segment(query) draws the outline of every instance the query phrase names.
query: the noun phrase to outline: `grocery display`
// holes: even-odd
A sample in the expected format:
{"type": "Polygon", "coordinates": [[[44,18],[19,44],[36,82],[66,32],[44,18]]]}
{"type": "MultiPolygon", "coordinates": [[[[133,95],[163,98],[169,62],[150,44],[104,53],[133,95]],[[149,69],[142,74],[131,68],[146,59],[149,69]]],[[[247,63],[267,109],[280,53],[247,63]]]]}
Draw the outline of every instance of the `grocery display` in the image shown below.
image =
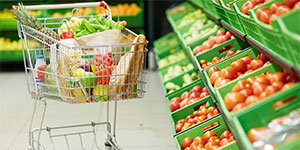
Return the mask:
{"type": "Polygon", "coordinates": [[[191,0],[177,5],[166,11],[167,18],[174,32],[154,41],[156,59],[160,68],[162,59],[167,59],[174,56],[174,53],[166,53],[162,55],[158,52],[159,46],[158,41],[167,41],[170,37],[174,39],[178,38],[177,43],[173,42],[170,46],[180,45],[185,54],[182,62],[178,61],[163,65],[166,69],[158,70],[169,106],[171,119],[173,126],[173,135],[176,141],[178,149],[186,150],[215,149],[254,149],[259,147],[263,149],[269,145],[282,149],[294,147],[298,144],[293,143],[290,147],[286,142],[294,142],[300,138],[295,132],[299,118],[298,112],[300,99],[299,76],[298,64],[290,54],[299,55],[294,52],[297,40],[292,40],[288,47],[283,31],[293,32],[289,38],[296,39],[300,36],[295,26],[299,25],[298,5],[299,1],[277,0],[265,1],[239,0],[235,1],[229,0],[191,0]],[[182,84],[187,81],[184,77],[181,64],[188,64],[189,62],[194,65],[194,69],[201,78],[187,86],[181,86],[171,81],[182,84]],[[288,133],[291,139],[279,140],[281,133],[288,133]],[[170,82],[165,82],[165,71],[173,75],[174,79],[169,79],[170,74],[166,75],[170,82]],[[289,22],[292,26],[288,26],[288,16],[293,17],[297,22],[289,22]],[[279,136],[275,142],[271,140],[272,135],[279,136]],[[255,118],[257,114],[260,120],[256,123],[255,118]],[[259,142],[254,143],[254,139],[259,142]]]}

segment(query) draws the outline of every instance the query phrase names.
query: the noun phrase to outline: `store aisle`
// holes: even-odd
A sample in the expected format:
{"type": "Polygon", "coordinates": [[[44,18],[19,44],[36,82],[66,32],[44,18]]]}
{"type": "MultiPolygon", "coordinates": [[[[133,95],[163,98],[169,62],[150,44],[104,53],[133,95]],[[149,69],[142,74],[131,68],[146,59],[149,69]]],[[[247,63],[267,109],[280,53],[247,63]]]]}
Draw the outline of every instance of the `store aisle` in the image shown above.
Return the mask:
{"type": "MultiPolygon", "coordinates": [[[[118,109],[117,139],[119,143],[124,149],[137,150],[172,150],[176,149],[175,142],[171,135],[172,133],[171,122],[169,118],[168,107],[163,92],[157,72],[148,72],[148,83],[146,88],[147,92],[143,100],[136,100],[119,102],[118,109]]],[[[27,89],[24,72],[17,72],[13,73],[0,73],[0,149],[7,150],[22,150],[27,148],[28,144],[28,132],[30,121],[30,116],[32,112],[34,101],[30,99],[27,89]]],[[[68,104],[55,101],[47,101],[47,108],[45,125],[60,125],[73,124],[88,123],[92,120],[98,121],[104,120],[106,116],[106,107],[105,103],[85,104],[68,104]]],[[[43,105],[40,101],[37,106],[38,114],[41,114],[43,105]]],[[[54,146],[58,149],[64,149],[65,144],[58,144],[54,146]]],[[[47,138],[47,134],[42,135],[46,145],[50,143],[47,138]]],[[[75,150],[80,147],[74,147],[75,150]]]]}

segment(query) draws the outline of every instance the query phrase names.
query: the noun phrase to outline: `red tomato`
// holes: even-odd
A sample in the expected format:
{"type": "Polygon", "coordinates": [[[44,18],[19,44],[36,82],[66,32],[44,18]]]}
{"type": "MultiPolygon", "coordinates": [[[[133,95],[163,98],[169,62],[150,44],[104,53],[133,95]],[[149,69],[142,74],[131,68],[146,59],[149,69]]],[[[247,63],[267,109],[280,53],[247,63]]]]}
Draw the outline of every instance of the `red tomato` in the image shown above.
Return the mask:
{"type": "Polygon", "coordinates": [[[208,141],[210,137],[215,136],[217,136],[215,132],[211,131],[207,131],[206,134],[205,132],[203,136],[206,141],[208,141]]]}
{"type": "Polygon", "coordinates": [[[280,90],[284,85],[284,83],[280,81],[276,81],[278,82],[273,82],[270,84],[278,90],[280,90]]]}
{"type": "Polygon", "coordinates": [[[194,140],[190,137],[187,137],[183,139],[181,143],[181,148],[185,149],[185,148],[190,146],[193,141],[194,140]]]}
{"type": "Polygon", "coordinates": [[[214,86],[216,87],[220,87],[230,82],[232,80],[228,79],[218,78],[216,81],[214,86]]]}
{"type": "Polygon", "coordinates": [[[255,86],[254,86],[253,90],[253,94],[257,96],[258,96],[266,89],[267,85],[266,84],[262,84],[257,82],[255,83],[259,83],[255,86]]]}
{"type": "Polygon", "coordinates": [[[229,57],[235,54],[236,53],[232,50],[229,50],[226,54],[227,57],[229,57]]]}
{"type": "Polygon", "coordinates": [[[221,71],[216,71],[213,73],[212,74],[210,77],[210,80],[213,85],[214,85],[214,84],[218,77],[219,78],[221,75],[221,71]]]}
{"type": "Polygon", "coordinates": [[[204,49],[202,45],[200,45],[196,47],[193,49],[193,53],[196,57],[196,53],[197,55],[198,53],[203,51],[203,49],[204,49]]]}
{"type": "Polygon", "coordinates": [[[238,81],[234,87],[232,89],[233,92],[238,92],[244,89],[248,89],[251,88],[251,84],[246,80],[241,80],[239,81],[238,81]]]}
{"type": "Polygon", "coordinates": [[[231,63],[231,66],[238,72],[243,72],[247,70],[247,64],[241,59],[239,59],[231,63]]]}
{"type": "Polygon", "coordinates": [[[177,97],[173,98],[169,101],[171,102],[175,101],[176,102],[180,102],[184,99],[178,98],[180,97],[177,97]]]}
{"type": "Polygon", "coordinates": [[[209,93],[207,92],[202,92],[199,97],[201,99],[209,95],[209,93]]]}
{"type": "Polygon", "coordinates": [[[272,13],[276,13],[276,11],[280,6],[285,5],[283,3],[279,2],[274,2],[276,3],[271,4],[270,11],[271,9],[272,13]]]}
{"type": "Polygon", "coordinates": [[[110,73],[108,69],[101,69],[103,70],[99,70],[96,72],[97,80],[97,84],[104,85],[108,84],[110,80],[110,75],[109,77],[110,73]]]}
{"type": "Polygon", "coordinates": [[[294,5],[293,9],[300,8],[300,1],[298,2],[294,5]]]}
{"type": "Polygon", "coordinates": [[[198,144],[205,145],[206,141],[204,137],[198,136],[194,138],[193,142],[197,143],[198,144]]]}
{"type": "Polygon", "coordinates": [[[210,107],[207,109],[207,113],[211,113],[216,109],[214,107],[210,107]]]}
{"type": "Polygon", "coordinates": [[[188,104],[189,100],[187,97],[186,100],[185,98],[182,102],[181,100],[180,107],[180,108],[184,107],[188,104]]]}
{"type": "Polygon", "coordinates": [[[217,38],[216,37],[215,35],[211,35],[208,40],[213,42],[214,43],[215,43],[217,38]]]}
{"type": "Polygon", "coordinates": [[[232,80],[236,78],[237,78],[237,71],[231,66],[229,66],[224,69],[222,69],[221,74],[221,76],[227,79],[231,79],[232,80]]]}
{"type": "Polygon", "coordinates": [[[231,132],[227,130],[223,132],[220,137],[221,139],[226,138],[230,138],[230,136],[232,136],[231,132]]]}
{"type": "Polygon", "coordinates": [[[270,18],[272,14],[272,11],[270,10],[264,10],[263,12],[262,10],[259,20],[263,22],[263,23],[270,24],[270,18]]]}
{"type": "Polygon", "coordinates": [[[252,70],[255,70],[263,66],[263,64],[264,64],[262,60],[256,59],[255,59],[251,61],[250,65],[252,70]]]}
{"type": "Polygon", "coordinates": [[[246,64],[250,64],[253,59],[253,58],[249,56],[245,56],[240,59],[243,60],[246,64]]]}
{"type": "Polygon", "coordinates": [[[262,60],[264,62],[268,61],[269,60],[268,57],[267,57],[262,53],[260,53],[257,57],[257,59],[262,60]]]}
{"type": "Polygon", "coordinates": [[[207,150],[215,150],[219,147],[214,145],[213,145],[209,142],[205,144],[204,149],[207,150]]]}
{"type": "Polygon", "coordinates": [[[220,70],[216,67],[214,66],[210,68],[209,67],[208,73],[209,71],[209,76],[213,75],[211,74],[213,73],[217,71],[218,71],[220,70]]]}
{"type": "Polygon", "coordinates": [[[264,75],[259,75],[255,77],[255,82],[258,82],[262,84],[267,84],[265,85],[269,84],[269,82],[266,76],[264,75]]]}
{"type": "Polygon", "coordinates": [[[216,35],[218,36],[225,35],[226,31],[222,30],[219,30],[216,35]]]}
{"type": "Polygon", "coordinates": [[[258,96],[252,95],[248,97],[247,97],[245,101],[245,105],[250,105],[257,102],[258,100],[259,102],[259,100],[258,96]]]}
{"type": "MultiPolygon", "coordinates": [[[[272,14],[270,17],[270,25],[272,25],[272,20],[276,19],[278,16],[276,14],[272,14]]],[[[268,65],[266,63],[263,65],[268,65]]]]}
{"type": "Polygon", "coordinates": [[[279,16],[283,15],[284,14],[290,12],[288,11],[292,11],[291,10],[288,6],[284,5],[279,7],[278,8],[276,11],[276,15],[279,16]]]}
{"type": "Polygon", "coordinates": [[[198,62],[202,65],[207,63],[206,62],[203,58],[202,60],[199,61],[201,62],[198,62]]]}
{"type": "Polygon", "coordinates": [[[197,150],[197,148],[198,144],[194,142],[192,142],[192,144],[190,146],[190,150],[197,150]]]}
{"type": "Polygon", "coordinates": [[[207,92],[207,88],[205,86],[202,90],[202,92],[207,92]]]}
{"type": "Polygon", "coordinates": [[[266,87],[265,91],[267,95],[268,96],[273,94],[277,92],[278,91],[277,88],[270,85],[266,87]]]}
{"type": "Polygon", "coordinates": [[[207,116],[206,115],[202,115],[198,117],[198,120],[201,122],[207,119],[207,116]]]}
{"type": "Polygon", "coordinates": [[[197,85],[193,87],[192,92],[197,92],[201,93],[202,91],[202,87],[198,85],[197,85]]]}
{"type": "Polygon", "coordinates": [[[286,83],[282,88],[282,90],[287,89],[288,89],[294,85],[296,83],[292,82],[288,82],[290,83],[286,83]]]}
{"type": "Polygon", "coordinates": [[[229,139],[229,142],[231,142],[235,140],[235,139],[232,135],[229,139]]]}
{"type": "Polygon", "coordinates": [[[180,108],[180,103],[175,101],[173,102],[171,102],[170,105],[170,110],[173,111],[174,111],[180,108]]]}
{"type": "Polygon", "coordinates": [[[249,10],[254,8],[254,4],[250,1],[247,1],[247,2],[243,4],[241,8],[241,12],[247,15],[249,14],[248,11],[249,10]]]}
{"type": "Polygon", "coordinates": [[[250,129],[247,135],[250,141],[251,142],[253,143],[254,142],[261,139],[261,138],[265,137],[266,133],[266,130],[263,128],[253,128],[251,129],[250,129]]]}
{"type": "Polygon", "coordinates": [[[210,41],[208,40],[202,43],[203,50],[204,49],[208,49],[212,48],[212,45],[215,44],[210,41]]]}
{"type": "Polygon", "coordinates": [[[224,99],[225,105],[226,107],[229,111],[233,109],[233,107],[239,103],[240,103],[244,102],[245,98],[241,93],[235,92],[231,92],[227,94],[224,99]]]}
{"type": "Polygon", "coordinates": [[[214,115],[219,114],[219,113],[218,109],[214,109],[213,113],[214,115]]]}
{"type": "Polygon", "coordinates": [[[245,104],[243,103],[239,103],[233,107],[232,112],[237,112],[245,107],[245,104]]]}
{"type": "Polygon", "coordinates": [[[212,60],[213,65],[214,64],[220,61],[220,58],[218,57],[214,57],[212,60]]]}
{"type": "Polygon", "coordinates": [[[200,97],[200,93],[198,92],[192,92],[192,93],[189,98],[193,98],[191,99],[196,98],[200,97]]]}
{"type": "Polygon", "coordinates": [[[255,77],[249,77],[246,81],[250,84],[252,85],[254,83],[255,79],[255,77]]]}
{"type": "Polygon", "coordinates": [[[182,92],[181,99],[185,99],[190,97],[191,93],[188,91],[187,91],[183,93],[182,92]]]}
{"type": "Polygon", "coordinates": [[[298,0],[284,0],[284,2],[289,8],[293,8],[294,5],[298,2],[300,1],[298,0]]]}
{"type": "Polygon", "coordinates": [[[229,139],[230,138],[224,138],[220,141],[219,145],[220,143],[220,147],[221,147],[228,144],[229,142],[230,144],[229,139]]]}
{"type": "Polygon", "coordinates": [[[225,42],[226,41],[226,37],[222,35],[221,36],[217,36],[216,44],[221,44],[225,42]]]}
{"type": "Polygon", "coordinates": [[[220,142],[220,139],[216,136],[212,136],[208,139],[208,143],[209,142],[213,145],[218,146],[220,142]]]}
{"type": "Polygon", "coordinates": [[[245,97],[247,97],[253,94],[252,90],[248,88],[244,89],[239,92],[245,97]]]}
{"type": "Polygon", "coordinates": [[[175,128],[176,132],[180,132],[183,126],[183,124],[181,123],[179,123],[175,125],[175,128]]]}
{"type": "Polygon", "coordinates": [[[283,72],[277,72],[275,73],[269,74],[267,77],[270,83],[282,81],[283,83],[284,79],[284,75],[283,72]]]}

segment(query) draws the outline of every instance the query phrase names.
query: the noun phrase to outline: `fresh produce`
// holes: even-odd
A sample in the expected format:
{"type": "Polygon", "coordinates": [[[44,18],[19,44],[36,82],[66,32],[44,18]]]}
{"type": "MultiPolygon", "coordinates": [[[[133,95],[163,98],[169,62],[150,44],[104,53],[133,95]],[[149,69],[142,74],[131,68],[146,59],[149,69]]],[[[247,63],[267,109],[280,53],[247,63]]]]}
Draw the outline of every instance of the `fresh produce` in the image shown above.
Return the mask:
{"type": "MultiPolygon", "coordinates": [[[[11,39],[2,37],[0,37],[0,42],[1,48],[0,46],[0,51],[3,50],[20,50],[21,52],[22,48],[22,43],[21,43],[22,41],[21,40],[15,41],[11,41],[11,39]]],[[[32,40],[28,40],[27,43],[29,48],[35,48],[37,45],[36,41],[32,40]]]]}
{"type": "Polygon", "coordinates": [[[74,38],[74,35],[72,31],[66,31],[62,32],[62,34],[60,35],[60,39],[65,39],[74,38]]]}
{"type": "Polygon", "coordinates": [[[219,114],[219,110],[212,106],[208,108],[204,105],[207,105],[205,104],[201,106],[200,106],[199,110],[194,111],[191,115],[189,115],[184,119],[180,119],[182,120],[177,121],[175,126],[176,132],[180,132],[185,130],[195,125],[200,123],[205,120],[210,118],[218,114],[219,114]]]}
{"type": "Polygon", "coordinates": [[[200,30],[196,32],[194,32],[185,37],[185,41],[189,44],[195,42],[195,41],[215,32],[218,30],[219,26],[215,25],[215,26],[208,28],[204,30],[200,30]]]}
{"type": "Polygon", "coordinates": [[[183,33],[183,37],[185,37],[189,35],[190,34],[197,33],[198,31],[199,30],[205,26],[206,25],[214,23],[210,20],[204,18],[204,19],[197,20],[197,21],[193,23],[193,25],[189,28],[188,32],[183,33]]]}
{"type": "Polygon", "coordinates": [[[74,37],[79,37],[91,34],[96,32],[100,32],[108,30],[115,29],[123,30],[124,26],[120,25],[121,24],[115,23],[110,21],[102,15],[98,15],[94,17],[92,16],[91,16],[87,19],[81,19],[81,21],[76,25],[76,29],[74,31],[74,37]]]}
{"type": "Polygon", "coordinates": [[[178,65],[172,66],[168,68],[166,73],[163,78],[163,81],[167,81],[183,73],[192,69],[194,69],[194,66],[190,63],[184,66],[178,65]]]}
{"type": "MultiPolygon", "coordinates": [[[[275,19],[280,16],[287,13],[293,9],[298,8],[298,6],[295,6],[298,1],[298,3],[300,2],[299,0],[295,0],[291,1],[292,0],[285,0],[285,2],[275,2],[271,5],[270,9],[266,7],[262,7],[258,9],[257,8],[256,14],[257,18],[264,23],[268,24],[272,24],[271,20],[274,19],[275,19]]],[[[299,3],[298,5],[300,5],[299,3]]]]}
{"type": "Polygon", "coordinates": [[[253,59],[253,58],[249,56],[245,56],[231,63],[231,65],[221,70],[218,68],[214,66],[209,69],[209,75],[211,83],[214,87],[218,87],[222,86],[231,81],[242,76],[251,72],[270,63],[270,62],[261,52],[256,59],[253,59]]]}
{"type": "MultiPolygon", "coordinates": [[[[208,40],[205,41],[200,45],[194,48],[193,51],[194,56],[198,55],[211,49],[229,40],[234,38],[234,37],[228,30],[227,32],[221,29],[217,33],[215,37],[215,35],[211,35],[208,40]]],[[[222,51],[226,51],[228,49],[232,48],[232,45],[228,45],[230,46],[223,48],[222,51]]]]}
{"type": "Polygon", "coordinates": [[[46,85],[50,85],[48,86],[47,87],[48,91],[51,93],[57,93],[58,91],[56,87],[57,86],[56,83],[56,79],[54,75],[53,75],[54,73],[51,68],[52,64],[50,63],[45,70],[44,79],[46,85]]]}
{"type": "Polygon", "coordinates": [[[289,127],[295,126],[299,120],[300,109],[295,109],[297,110],[294,110],[287,115],[276,118],[271,121],[264,127],[256,127],[249,130],[247,135],[250,141],[250,142],[254,143],[255,141],[264,140],[269,140],[266,138],[272,138],[274,134],[275,135],[279,133],[289,127]]]}
{"type": "Polygon", "coordinates": [[[189,12],[191,7],[189,7],[185,5],[181,6],[177,6],[171,9],[170,12],[171,15],[177,13],[184,13],[189,12]]]}
{"type": "MultiPolygon", "coordinates": [[[[52,29],[45,27],[41,24],[36,17],[31,14],[28,14],[26,9],[25,8],[22,3],[19,3],[17,8],[16,9],[12,11],[12,14],[16,17],[14,18],[23,24],[31,27],[37,30],[42,33],[47,35],[57,40],[59,40],[59,37],[56,32],[52,29]]],[[[45,39],[45,42],[50,45],[54,43],[55,42],[49,39],[45,39]]],[[[33,33],[39,39],[44,39],[44,37],[40,34],[33,33]]],[[[43,43],[39,42],[40,46],[44,48],[49,46],[43,43]]]]}
{"type": "Polygon", "coordinates": [[[265,98],[277,92],[288,88],[294,85],[296,81],[296,78],[289,74],[284,71],[279,71],[281,72],[271,73],[266,72],[261,74],[254,77],[251,77],[245,80],[241,80],[236,83],[236,84],[232,89],[224,98],[224,102],[226,107],[229,111],[236,112],[246,107],[264,99],[265,98]]]}
{"type": "Polygon", "coordinates": [[[217,56],[213,58],[211,62],[206,62],[206,60],[202,59],[199,61],[201,68],[204,69],[214,64],[227,58],[237,53],[241,52],[241,50],[237,50],[235,53],[233,50],[229,50],[226,54],[227,55],[221,58],[217,57],[217,56]]]}
{"type": "MultiPolygon", "coordinates": [[[[71,21],[68,21],[66,19],[58,29],[58,35],[60,38],[61,39],[67,39],[69,37],[71,38],[71,34],[70,36],[67,36],[71,33],[69,32],[72,32],[74,38],[73,30],[74,32],[73,26],[77,26],[71,21]],[[64,35],[61,34],[64,32],[64,35]]],[[[72,17],[71,20],[75,20],[74,18],[78,19],[79,21],[80,19],[76,17],[72,17]]]]}
{"type": "MultiPolygon", "coordinates": [[[[119,4],[115,6],[113,6],[109,5],[109,6],[112,11],[111,10],[112,16],[117,16],[115,17],[122,16],[134,16],[138,14],[140,11],[141,13],[141,8],[135,3],[127,4],[129,3],[125,3],[123,4],[119,4]]],[[[98,14],[105,14],[106,12],[106,10],[102,7],[95,7],[95,13],[98,14]]]]}
{"type": "Polygon", "coordinates": [[[181,94],[181,97],[175,97],[170,100],[170,109],[172,112],[184,107],[193,103],[200,100],[201,99],[209,95],[209,93],[207,91],[206,87],[202,88],[201,86],[197,85],[193,87],[191,91],[187,91],[181,94]]]}
{"type": "Polygon", "coordinates": [[[251,9],[253,9],[262,4],[269,1],[270,0],[249,0],[243,4],[240,11],[245,14],[248,15],[249,15],[249,12],[247,12],[251,9]]]}
{"type": "Polygon", "coordinates": [[[183,18],[177,26],[179,28],[181,28],[188,24],[189,24],[199,19],[204,16],[205,16],[205,12],[204,14],[201,9],[198,9],[194,11],[189,13],[183,17],[183,18]]]}
{"type": "Polygon", "coordinates": [[[201,149],[210,150],[214,150],[219,148],[235,140],[235,139],[230,131],[226,130],[226,132],[225,130],[219,138],[216,133],[213,131],[209,131],[205,132],[203,136],[198,136],[193,139],[191,137],[187,137],[182,140],[181,145],[182,150],[203,150],[201,149]]]}
{"type": "Polygon", "coordinates": [[[105,101],[109,99],[109,87],[107,86],[96,86],[93,90],[93,94],[95,102],[96,101],[105,101]]]}
{"type": "Polygon", "coordinates": [[[180,89],[180,87],[183,87],[187,85],[200,78],[198,74],[195,71],[194,73],[188,74],[189,73],[184,74],[182,78],[183,82],[183,84],[181,85],[177,85],[172,82],[167,82],[165,85],[166,90],[167,88],[167,92],[168,94],[174,92],[176,90],[180,89]]]}
{"type": "Polygon", "coordinates": [[[158,61],[158,66],[159,70],[161,68],[163,68],[167,66],[177,62],[185,58],[186,58],[186,56],[184,52],[183,51],[170,55],[169,56],[158,61]]]}
{"type": "Polygon", "coordinates": [[[87,72],[83,69],[81,68],[77,68],[75,71],[74,69],[73,76],[74,77],[82,78],[81,79],[82,86],[87,88],[92,87],[96,85],[96,75],[92,72],[87,72]]]}

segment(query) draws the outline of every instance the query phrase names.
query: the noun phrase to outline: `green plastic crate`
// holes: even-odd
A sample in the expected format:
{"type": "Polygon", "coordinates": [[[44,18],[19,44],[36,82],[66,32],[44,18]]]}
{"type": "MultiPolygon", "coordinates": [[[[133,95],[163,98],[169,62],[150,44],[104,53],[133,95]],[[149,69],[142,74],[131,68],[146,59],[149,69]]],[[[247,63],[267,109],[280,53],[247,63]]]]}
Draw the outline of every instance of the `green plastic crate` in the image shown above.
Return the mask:
{"type": "Polygon", "coordinates": [[[289,64],[293,64],[292,60],[291,62],[291,57],[286,49],[287,49],[287,47],[283,39],[283,35],[280,31],[279,27],[276,21],[276,20],[277,19],[273,20],[273,24],[272,26],[264,23],[259,20],[258,19],[256,16],[256,10],[262,7],[265,7],[270,8],[271,4],[272,4],[275,2],[282,2],[285,0],[275,0],[263,4],[254,9],[249,11],[253,17],[255,21],[258,25],[259,30],[260,28],[261,34],[261,38],[264,46],[274,53],[279,57],[289,64]]]}
{"type": "Polygon", "coordinates": [[[209,103],[209,106],[205,106],[208,108],[212,106],[213,107],[215,107],[214,102],[213,104],[211,97],[209,96],[207,96],[198,101],[185,107],[175,111],[170,114],[171,119],[173,127],[173,132],[174,136],[181,134],[191,129],[200,124],[202,124],[216,117],[217,115],[207,119],[203,121],[198,124],[194,125],[187,129],[183,131],[176,133],[176,129],[175,128],[176,122],[180,120],[180,119],[184,119],[189,115],[193,114],[193,112],[199,109],[199,107],[207,102],[209,103]]]}
{"type": "Polygon", "coordinates": [[[280,27],[284,42],[287,46],[287,48],[285,49],[290,55],[294,62],[294,66],[296,66],[300,71],[300,52],[299,54],[300,48],[300,9],[297,9],[293,11],[278,18],[277,21],[280,27]]]}
{"type": "MultiPolygon", "coordinates": [[[[191,83],[188,84],[184,86],[182,86],[184,82],[182,79],[182,77],[186,74],[181,74],[183,75],[177,76],[177,77],[170,80],[169,81],[169,82],[173,82],[175,84],[180,86],[181,88],[170,93],[168,93],[168,91],[165,87],[165,86],[167,83],[168,82],[164,82],[163,85],[164,89],[165,97],[167,97],[176,92],[181,91],[179,90],[190,85],[194,83],[199,82],[199,80],[201,80],[200,78],[196,80],[195,80],[191,83]]],[[[191,70],[187,72],[185,72],[191,74],[195,72],[197,73],[196,70],[191,70]]]]}
{"type": "Polygon", "coordinates": [[[176,44],[165,49],[161,50],[157,50],[157,49],[158,48],[154,47],[155,56],[159,58],[160,59],[162,59],[170,55],[182,50],[182,48],[179,43],[177,44],[176,44]]]}
{"type": "Polygon", "coordinates": [[[154,47],[157,48],[158,51],[154,53],[159,54],[163,51],[163,50],[169,48],[171,46],[173,46],[179,43],[177,36],[175,32],[171,32],[157,39],[153,42],[154,47]]]}
{"type": "MultiPolygon", "coordinates": [[[[253,58],[254,60],[257,57],[260,52],[255,49],[251,47],[250,47],[245,50],[244,50],[236,55],[228,59],[223,61],[222,63],[218,63],[215,65],[214,66],[218,68],[220,71],[225,68],[231,65],[231,63],[245,56],[249,56],[253,58]]],[[[212,92],[216,94],[216,90],[223,87],[224,86],[233,82],[240,80],[240,78],[237,78],[224,85],[220,87],[213,87],[213,86],[210,80],[208,71],[211,66],[203,70],[203,73],[207,83],[208,87],[212,92]]],[[[262,67],[256,70],[256,71],[263,68],[265,67],[262,67]]],[[[252,72],[248,74],[251,74],[255,71],[252,72]]]]}
{"type": "Polygon", "coordinates": [[[234,123],[236,127],[237,132],[236,133],[242,144],[245,149],[254,149],[254,148],[249,140],[247,136],[248,131],[252,128],[259,127],[266,127],[270,121],[276,118],[286,115],[292,111],[298,108],[300,108],[300,85],[299,83],[286,90],[277,93],[260,102],[254,107],[249,107],[251,108],[244,110],[240,110],[242,111],[236,115],[238,116],[234,119],[234,123]],[[278,108],[274,109],[273,105],[277,102],[287,99],[296,96],[294,97],[296,98],[289,102],[278,108]]]}
{"type": "MultiPolygon", "coordinates": [[[[189,61],[190,60],[186,58],[186,59],[181,60],[179,63],[170,65],[166,68],[163,69],[159,71],[159,73],[161,80],[163,83],[169,81],[169,80],[165,81],[164,80],[164,76],[168,73],[168,69],[171,67],[175,66],[176,65],[181,65],[179,66],[184,67],[192,63],[189,61]]],[[[185,72],[184,72],[179,75],[177,75],[179,76],[188,72],[192,70],[194,70],[194,68],[189,70],[185,72]]],[[[173,77],[176,78],[177,77],[176,75],[176,77],[173,77]]],[[[173,78],[169,79],[172,80],[170,79],[174,79],[173,78]]]]}
{"type": "Polygon", "coordinates": [[[190,0],[190,2],[195,4],[197,6],[203,8],[204,7],[203,0],[190,0]]]}
{"type": "Polygon", "coordinates": [[[238,30],[242,33],[245,33],[244,29],[240,20],[238,16],[238,15],[233,8],[234,8],[233,3],[240,0],[220,0],[220,2],[222,6],[227,17],[228,23],[233,27],[238,30]],[[226,4],[230,4],[230,8],[226,7],[226,4]]]}
{"type": "Polygon", "coordinates": [[[228,22],[228,18],[221,4],[221,0],[217,0],[219,1],[219,3],[216,2],[216,0],[212,0],[212,2],[213,4],[216,9],[217,13],[220,17],[220,18],[226,22],[228,22]]]}
{"type": "Polygon", "coordinates": [[[196,10],[196,7],[192,6],[189,2],[184,2],[180,4],[175,7],[172,8],[167,10],[166,12],[167,16],[169,16],[171,19],[175,21],[182,18],[188,13],[192,11],[196,10]],[[171,14],[172,9],[182,7],[184,6],[186,8],[181,10],[183,11],[179,11],[173,14],[171,14]]]}
{"type": "Polygon", "coordinates": [[[249,0],[238,0],[240,1],[236,1],[236,3],[233,3],[233,7],[239,18],[242,24],[243,28],[244,29],[246,34],[256,41],[256,42],[261,43],[261,33],[256,22],[254,21],[253,16],[249,15],[243,14],[240,10],[243,4],[249,0]]]}
{"type": "MultiPolygon", "coordinates": [[[[222,115],[217,115],[215,118],[197,126],[186,132],[179,135],[175,136],[177,147],[178,150],[181,150],[181,142],[185,137],[189,137],[194,138],[198,136],[203,136],[205,132],[209,131],[213,131],[218,135],[216,136],[220,137],[222,133],[228,129],[224,120],[222,117],[222,115]],[[207,130],[204,131],[201,129],[211,124],[216,123],[214,122],[218,122],[218,125],[211,128],[207,130]]],[[[228,150],[232,148],[234,150],[239,150],[239,146],[237,145],[236,141],[234,141],[222,147],[218,148],[218,150],[228,150]]]]}
{"type": "MultiPolygon", "coordinates": [[[[214,57],[218,57],[220,58],[225,57],[227,52],[230,50],[232,50],[236,52],[238,50],[242,50],[247,47],[249,46],[249,45],[238,38],[234,38],[234,39],[229,40],[212,49],[205,52],[201,54],[194,57],[194,60],[197,65],[197,66],[201,73],[204,69],[203,70],[201,66],[200,65],[199,61],[203,59],[207,62],[211,62],[214,57]],[[234,47],[225,51],[221,53],[219,51],[220,49],[229,45],[231,45],[232,43],[234,47]]],[[[221,63],[226,60],[229,59],[227,58],[223,60],[218,62],[218,63],[211,65],[214,66],[219,63],[221,63]]],[[[233,56],[237,55],[239,54],[236,54],[233,56]]],[[[230,58],[232,57],[228,57],[230,58]]],[[[209,66],[208,68],[210,68],[209,66]]]]}
{"type": "MultiPolygon", "coordinates": [[[[260,68],[240,78],[237,79],[239,80],[232,81],[232,82],[221,87],[216,89],[216,97],[217,103],[221,106],[219,107],[223,110],[224,114],[231,125],[233,126],[233,119],[236,115],[237,114],[252,107],[258,106],[260,102],[262,102],[263,101],[257,102],[257,103],[247,107],[242,110],[238,112],[229,112],[224,103],[224,98],[226,94],[230,92],[232,88],[236,85],[237,82],[241,80],[245,80],[249,78],[249,77],[253,77],[265,72],[269,72],[272,73],[277,72],[282,70],[282,68],[278,65],[272,63],[264,67],[260,68]]],[[[274,97],[274,95],[277,95],[277,93],[269,97],[274,97]]],[[[265,100],[270,98],[268,97],[265,100]]]]}
{"type": "Polygon", "coordinates": [[[219,16],[215,7],[212,0],[204,0],[204,3],[206,3],[206,7],[207,9],[206,10],[216,17],[218,18],[219,16]]]}

